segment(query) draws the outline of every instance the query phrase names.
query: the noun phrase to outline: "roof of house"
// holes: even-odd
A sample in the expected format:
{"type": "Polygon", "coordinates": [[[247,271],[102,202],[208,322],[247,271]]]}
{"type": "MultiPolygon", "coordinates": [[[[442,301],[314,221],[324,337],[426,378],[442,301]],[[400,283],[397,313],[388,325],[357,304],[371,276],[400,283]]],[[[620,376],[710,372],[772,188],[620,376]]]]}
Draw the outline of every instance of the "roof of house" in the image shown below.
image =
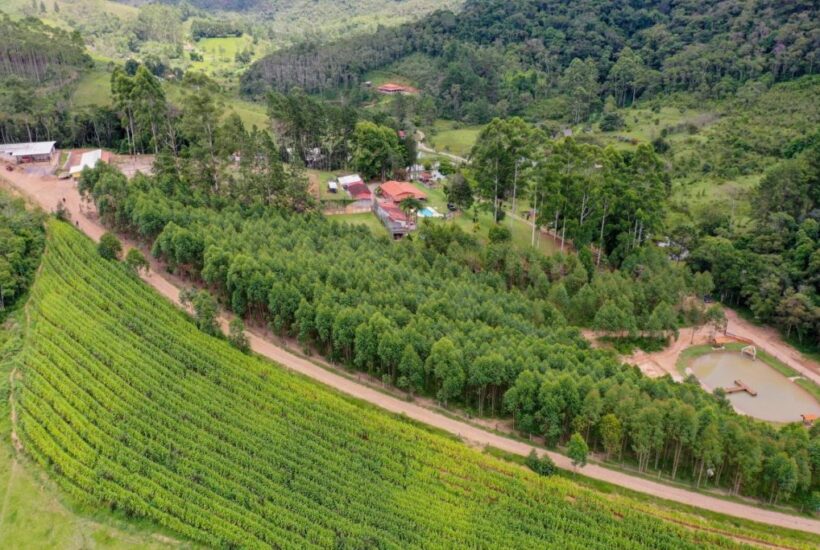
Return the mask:
{"type": "Polygon", "coordinates": [[[349,185],[357,182],[362,183],[361,177],[357,174],[351,174],[353,175],[340,176],[338,179],[339,184],[346,188],[349,185]]]}
{"type": "Polygon", "coordinates": [[[70,167],[69,172],[71,174],[80,173],[85,167],[94,168],[99,161],[108,162],[110,158],[110,153],[105,152],[100,149],[85,152],[79,157],[79,162],[75,164],[72,161],[72,166],[70,167]]]}
{"type": "Polygon", "coordinates": [[[382,194],[387,198],[397,202],[409,197],[412,197],[421,200],[427,200],[427,195],[419,190],[410,183],[391,180],[380,185],[382,194]]]}
{"type": "Polygon", "coordinates": [[[386,83],[380,86],[379,85],[378,90],[383,91],[402,91],[406,88],[404,86],[393,83],[386,83]]]}
{"type": "Polygon", "coordinates": [[[418,89],[411,86],[402,85],[390,82],[378,86],[377,90],[383,92],[403,92],[413,94],[418,93],[418,89]]]}
{"type": "Polygon", "coordinates": [[[805,422],[812,422],[816,420],[818,416],[811,414],[802,414],[801,416],[805,422]]]}
{"type": "Polygon", "coordinates": [[[389,201],[380,201],[379,206],[387,215],[391,221],[400,222],[409,222],[410,218],[401,208],[394,203],[389,201]]]}
{"type": "Polygon", "coordinates": [[[357,200],[371,199],[371,191],[363,182],[359,182],[348,185],[347,190],[351,197],[357,200]]]}
{"type": "Polygon", "coordinates": [[[4,144],[0,145],[0,154],[6,154],[14,157],[35,156],[51,154],[56,145],[56,141],[51,141],[47,142],[34,142],[26,143],[4,144]]]}

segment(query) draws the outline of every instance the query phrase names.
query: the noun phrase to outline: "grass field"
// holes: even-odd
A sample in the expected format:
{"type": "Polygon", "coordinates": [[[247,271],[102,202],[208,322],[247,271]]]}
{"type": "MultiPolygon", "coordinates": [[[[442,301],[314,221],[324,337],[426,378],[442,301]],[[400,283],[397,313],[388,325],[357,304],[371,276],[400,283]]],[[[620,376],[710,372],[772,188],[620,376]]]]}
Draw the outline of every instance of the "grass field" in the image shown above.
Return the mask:
{"type": "MultiPolygon", "coordinates": [[[[720,522],[722,535],[699,528],[700,518],[658,505],[589,490],[559,476],[545,478],[355,400],[350,399],[254,357],[247,356],[198,331],[188,319],[121,266],[102,260],[91,243],[67,224],[51,222],[46,253],[27,307],[30,320],[16,365],[21,373],[13,392],[23,442],[67,492],[95,507],[105,504],[164,525],[211,546],[343,547],[348,546],[447,546],[607,548],[665,548],[740,547],[741,536],[781,546],[808,547],[803,536],[720,522]]],[[[117,534],[99,535],[99,539],[117,541],[117,534]]]]}
{"type": "Polygon", "coordinates": [[[366,213],[330,216],[330,219],[343,223],[366,226],[374,235],[388,237],[389,234],[386,228],[376,216],[373,212],[367,212],[366,213]]]}
{"type": "Polygon", "coordinates": [[[112,102],[110,83],[111,74],[110,71],[100,68],[96,68],[82,75],[72,96],[72,100],[77,107],[95,106],[110,106],[112,102]]]}
{"type": "Polygon", "coordinates": [[[428,145],[439,151],[449,152],[462,157],[467,157],[476,141],[483,126],[463,126],[453,122],[440,119],[435,122],[432,129],[428,130],[427,137],[428,145]]]}

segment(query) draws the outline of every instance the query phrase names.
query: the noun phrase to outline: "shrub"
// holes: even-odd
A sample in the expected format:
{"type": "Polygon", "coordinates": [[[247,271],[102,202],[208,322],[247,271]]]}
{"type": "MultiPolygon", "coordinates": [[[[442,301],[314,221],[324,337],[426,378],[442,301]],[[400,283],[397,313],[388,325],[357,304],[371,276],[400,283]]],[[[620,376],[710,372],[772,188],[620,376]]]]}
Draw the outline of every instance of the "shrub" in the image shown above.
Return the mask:
{"type": "Polygon", "coordinates": [[[110,232],[106,232],[102,236],[98,245],[98,253],[104,258],[110,260],[116,260],[122,250],[122,246],[118,238],[110,232]]]}
{"type": "Polygon", "coordinates": [[[554,474],[556,470],[556,466],[552,459],[546,454],[539,457],[534,448],[525,460],[526,466],[539,475],[544,476],[550,476],[554,474]]]}
{"type": "Polygon", "coordinates": [[[501,225],[494,225],[490,227],[488,236],[491,243],[509,242],[512,237],[510,229],[508,227],[501,225]]]}

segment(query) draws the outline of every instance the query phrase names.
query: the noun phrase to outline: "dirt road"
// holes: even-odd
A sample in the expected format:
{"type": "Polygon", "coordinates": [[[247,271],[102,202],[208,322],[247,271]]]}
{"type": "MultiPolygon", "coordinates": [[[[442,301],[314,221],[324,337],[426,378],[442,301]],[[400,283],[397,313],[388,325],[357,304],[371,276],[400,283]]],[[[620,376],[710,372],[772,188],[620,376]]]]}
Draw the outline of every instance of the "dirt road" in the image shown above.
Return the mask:
{"type": "MultiPolygon", "coordinates": [[[[548,454],[560,468],[569,470],[573,469],[570,459],[563,455],[534,447],[524,442],[516,441],[484,430],[412,403],[390,396],[329,371],[250,332],[248,337],[252,350],[292,370],[354,397],[371,403],[391,412],[403,415],[458,436],[471,443],[483,446],[492,446],[507,452],[525,456],[534,449],[540,454],[548,454]]],[[[593,464],[583,467],[583,474],[591,478],[601,480],[654,496],[729,515],[778,526],[820,534],[820,521],[762,509],[753,506],[701,494],[636,477],[593,464]]],[[[58,201],[65,199],[64,203],[79,228],[96,241],[105,232],[104,228],[87,216],[74,183],[50,178],[29,177],[18,172],[8,173],[0,173],[0,180],[4,177],[17,189],[47,210],[52,210],[58,201]]],[[[143,276],[145,281],[173,302],[179,305],[179,288],[161,273],[154,271],[143,276]]],[[[220,320],[223,328],[227,326],[228,316],[223,315],[220,320]]]]}

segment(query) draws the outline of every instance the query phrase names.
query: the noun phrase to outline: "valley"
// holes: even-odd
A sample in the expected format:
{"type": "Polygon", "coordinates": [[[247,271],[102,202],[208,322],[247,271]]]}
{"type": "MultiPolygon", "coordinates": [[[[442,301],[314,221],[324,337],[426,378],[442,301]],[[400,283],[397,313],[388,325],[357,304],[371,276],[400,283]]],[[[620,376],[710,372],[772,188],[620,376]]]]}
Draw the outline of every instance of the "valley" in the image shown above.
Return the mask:
{"type": "Polygon", "coordinates": [[[14,547],[495,547],[544,548],[815,547],[820,533],[820,350],[820,133],[817,7],[727,0],[682,5],[552,1],[302,0],[58,0],[50,3],[13,0],[0,12],[0,182],[0,415],[0,545],[14,547]]]}

